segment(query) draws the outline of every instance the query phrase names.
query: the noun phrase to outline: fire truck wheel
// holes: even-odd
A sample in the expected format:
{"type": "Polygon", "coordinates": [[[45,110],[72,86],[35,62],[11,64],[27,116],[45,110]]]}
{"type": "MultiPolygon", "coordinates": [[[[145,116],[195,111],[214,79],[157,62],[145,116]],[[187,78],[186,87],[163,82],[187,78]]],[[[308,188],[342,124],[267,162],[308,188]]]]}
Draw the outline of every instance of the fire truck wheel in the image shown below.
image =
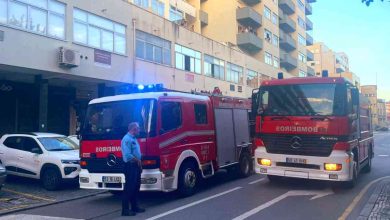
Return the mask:
{"type": "Polygon", "coordinates": [[[245,152],[243,154],[242,152],[239,162],[239,175],[244,178],[245,178],[251,175],[251,174],[253,167],[252,159],[249,153],[245,152]]]}
{"type": "Polygon", "coordinates": [[[41,180],[44,188],[51,191],[56,190],[61,186],[62,178],[58,168],[50,167],[44,170],[41,177],[41,180]]]}
{"type": "Polygon", "coordinates": [[[185,161],[181,166],[179,172],[179,180],[178,178],[179,184],[179,191],[181,195],[185,197],[193,195],[195,193],[199,180],[198,181],[199,176],[199,172],[198,172],[194,163],[190,161],[185,161]]]}
{"type": "Polygon", "coordinates": [[[364,174],[365,173],[369,173],[371,171],[372,161],[372,150],[370,147],[369,152],[368,159],[367,163],[363,169],[364,174]]]}

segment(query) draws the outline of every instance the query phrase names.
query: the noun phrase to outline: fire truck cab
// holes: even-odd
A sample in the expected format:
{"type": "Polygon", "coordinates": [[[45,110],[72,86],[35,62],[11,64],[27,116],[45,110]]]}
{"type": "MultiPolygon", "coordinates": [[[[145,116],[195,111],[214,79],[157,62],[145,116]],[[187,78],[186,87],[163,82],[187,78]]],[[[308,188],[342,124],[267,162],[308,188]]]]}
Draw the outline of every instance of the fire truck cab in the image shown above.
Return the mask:
{"type": "Polygon", "coordinates": [[[167,192],[179,189],[182,194],[189,195],[194,193],[200,179],[212,176],[219,168],[237,166],[242,176],[249,176],[253,165],[252,160],[253,154],[249,126],[250,101],[245,99],[207,95],[201,95],[177,92],[164,91],[162,92],[147,92],[121,95],[99,98],[91,101],[88,108],[86,120],[81,133],[81,145],[80,154],[81,160],[80,187],[87,189],[123,190],[125,180],[122,170],[121,140],[127,131],[127,126],[131,121],[140,123],[141,130],[138,140],[141,148],[143,168],[141,182],[141,191],[162,191],[167,192]]]}

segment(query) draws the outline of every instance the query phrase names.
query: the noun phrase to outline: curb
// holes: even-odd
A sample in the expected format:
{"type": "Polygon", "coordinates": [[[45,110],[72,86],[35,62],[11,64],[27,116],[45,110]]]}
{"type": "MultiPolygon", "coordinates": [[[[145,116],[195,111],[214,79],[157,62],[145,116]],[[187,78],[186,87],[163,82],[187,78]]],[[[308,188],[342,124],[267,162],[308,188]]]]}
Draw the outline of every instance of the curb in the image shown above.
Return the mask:
{"type": "Polygon", "coordinates": [[[94,196],[101,194],[107,193],[109,191],[102,191],[104,192],[100,192],[92,193],[87,195],[79,196],[72,198],[61,200],[49,203],[38,204],[22,208],[18,209],[11,210],[0,213],[0,217],[18,212],[24,211],[37,208],[45,207],[47,206],[59,204],[71,201],[77,200],[94,196]]]}
{"type": "Polygon", "coordinates": [[[362,210],[359,215],[358,220],[367,220],[371,213],[375,205],[375,204],[379,197],[382,190],[385,186],[385,185],[390,184],[390,181],[388,180],[382,180],[376,187],[373,193],[370,197],[366,204],[362,210]]]}

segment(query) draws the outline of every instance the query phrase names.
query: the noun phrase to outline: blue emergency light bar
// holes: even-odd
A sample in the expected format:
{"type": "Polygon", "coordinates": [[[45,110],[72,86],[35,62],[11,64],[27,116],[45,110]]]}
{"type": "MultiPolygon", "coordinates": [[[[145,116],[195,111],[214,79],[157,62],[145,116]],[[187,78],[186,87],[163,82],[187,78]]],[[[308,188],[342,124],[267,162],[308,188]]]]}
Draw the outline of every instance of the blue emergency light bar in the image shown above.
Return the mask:
{"type": "Polygon", "coordinates": [[[152,92],[158,92],[165,91],[163,84],[151,84],[147,85],[139,84],[132,84],[128,85],[125,85],[120,88],[120,92],[118,93],[125,94],[137,93],[152,92]]]}

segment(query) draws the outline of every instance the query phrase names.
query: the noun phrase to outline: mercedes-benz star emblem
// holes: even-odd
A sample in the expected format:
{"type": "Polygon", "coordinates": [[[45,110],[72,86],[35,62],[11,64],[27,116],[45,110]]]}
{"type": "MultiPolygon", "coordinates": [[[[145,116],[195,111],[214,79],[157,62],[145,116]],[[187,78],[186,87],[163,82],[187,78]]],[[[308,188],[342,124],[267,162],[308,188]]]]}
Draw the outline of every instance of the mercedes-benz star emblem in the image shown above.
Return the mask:
{"type": "Polygon", "coordinates": [[[114,154],[110,154],[107,158],[107,165],[111,167],[117,165],[117,158],[114,154]]]}
{"type": "Polygon", "coordinates": [[[291,140],[291,145],[290,145],[293,149],[297,149],[301,147],[302,147],[302,141],[300,137],[296,136],[294,136],[291,140]]]}

